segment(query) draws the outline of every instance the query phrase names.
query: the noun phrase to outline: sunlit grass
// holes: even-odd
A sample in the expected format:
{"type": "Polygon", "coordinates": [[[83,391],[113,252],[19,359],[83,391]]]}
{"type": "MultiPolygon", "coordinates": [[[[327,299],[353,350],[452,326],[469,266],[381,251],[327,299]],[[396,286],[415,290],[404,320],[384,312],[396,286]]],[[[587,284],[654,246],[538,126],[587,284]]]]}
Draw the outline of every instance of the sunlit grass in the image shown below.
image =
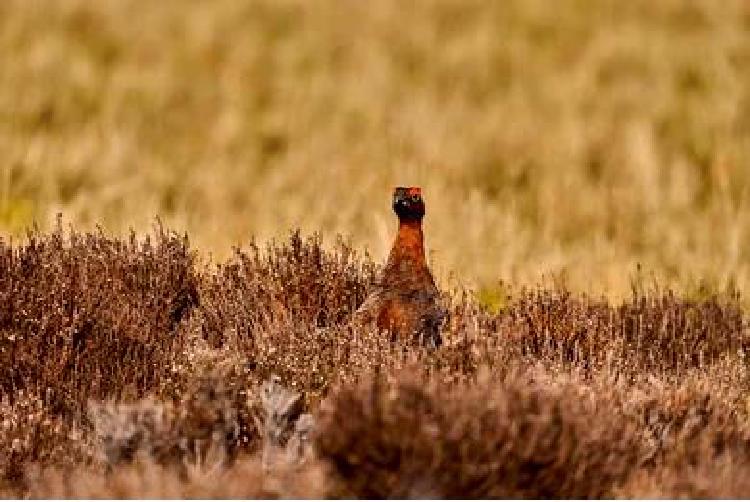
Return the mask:
{"type": "Polygon", "coordinates": [[[496,1],[352,2],[252,1],[178,2],[9,0],[0,4],[0,229],[16,235],[35,221],[50,229],[58,212],[81,228],[100,223],[109,231],[147,230],[157,214],[172,227],[188,230],[198,249],[217,258],[226,257],[234,244],[286,234],[290,227],[322,232],[329,243],[338,232],[381,259],[387,251],[394,224],[388,201],[392,184],[424,185],[428,205],[427,240],[439,278],[453,273],[463,281],[491,289],[499,278],[516,285],[534,284],[544,276],[562,276],[569,287],[618,296],[627,295],[637,263],[663,281],[688,290],[698,283],[719,291],[733,285],[746,291],[750,285],[750,219],[747,208],[750,197],[750,11],[743,1],[563,1],[553,8],[541,0],[496,1]]]}

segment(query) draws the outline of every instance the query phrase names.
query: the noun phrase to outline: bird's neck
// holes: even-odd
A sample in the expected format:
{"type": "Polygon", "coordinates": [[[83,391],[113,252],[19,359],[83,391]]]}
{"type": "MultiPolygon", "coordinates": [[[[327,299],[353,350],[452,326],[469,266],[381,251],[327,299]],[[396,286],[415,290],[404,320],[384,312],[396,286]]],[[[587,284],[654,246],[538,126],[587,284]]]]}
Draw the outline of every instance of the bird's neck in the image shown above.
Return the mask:
{"type": "Polygon", "coordinates": [[[413,219],[401,218],[399,222],[398,232],[387,262],[386,269],[393,269],[403,264],[407,263],[416,269],[426,268],[426,264],[424,246],[424,238],[421,219],[413,219]]]}

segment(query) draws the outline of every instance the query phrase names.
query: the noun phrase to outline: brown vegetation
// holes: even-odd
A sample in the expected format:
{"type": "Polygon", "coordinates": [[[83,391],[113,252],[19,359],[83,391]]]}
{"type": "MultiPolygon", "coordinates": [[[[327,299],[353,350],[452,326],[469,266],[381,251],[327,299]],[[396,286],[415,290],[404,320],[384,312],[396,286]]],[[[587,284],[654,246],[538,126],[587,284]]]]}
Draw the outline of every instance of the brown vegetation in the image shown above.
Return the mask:
{"type": "Polygon", "coordinates": [[[750,466],[750,422],[747,321],[736,296],[691,299],[634,285],[632,298],[619,305],[554,289],[512,291],[505,307],[493,313],[480,305],[469,291],[455,291],[450,298],[450,321],[443,330],[444,346],[434,351],[396,343],[376,332],[350,326],[350,319],[379,269],[340,241],[330,252],[323,249],[319,237],[304,238],[297,232],[284,242],[237,251],[232,259],[216,265],[198,265],[187,239],[156,226],[153,237],[121,240],[99,232],[32,232],[23,242],[0,242],[0,473],[2,494],[42,497],[254,496],[467,497],[747,496],[747,484],[739,473],[750,466]]]}

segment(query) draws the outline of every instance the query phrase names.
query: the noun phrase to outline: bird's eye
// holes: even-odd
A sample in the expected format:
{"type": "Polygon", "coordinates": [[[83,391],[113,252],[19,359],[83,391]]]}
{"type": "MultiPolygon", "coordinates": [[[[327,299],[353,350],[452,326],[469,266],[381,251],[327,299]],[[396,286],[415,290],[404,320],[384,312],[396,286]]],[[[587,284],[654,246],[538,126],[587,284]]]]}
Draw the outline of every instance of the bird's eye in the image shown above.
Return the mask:
{"type": "Polygon", "coordinates": [[[420,196],[416,194],[412,195],[411,196],[411,200],[414,202],[418,202],[420,200],[420,196]]]}

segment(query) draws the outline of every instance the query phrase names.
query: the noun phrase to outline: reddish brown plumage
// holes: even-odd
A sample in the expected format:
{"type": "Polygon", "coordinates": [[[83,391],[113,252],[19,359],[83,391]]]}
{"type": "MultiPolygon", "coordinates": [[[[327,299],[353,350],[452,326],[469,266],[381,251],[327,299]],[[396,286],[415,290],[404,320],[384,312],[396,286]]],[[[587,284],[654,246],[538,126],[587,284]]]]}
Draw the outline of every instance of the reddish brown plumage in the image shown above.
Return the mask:
{"type": "Polygon", "coordinates": [[[429,345],[438,346],[441,342],[439,329],[446,312],[438,305],[439,293],[425,259],[424,240],[422,221],[424,214],[424,203],[421,197],[421,191],[418,187],[398,188],[394,190],[393,208],[399,218],[399,228],[381,279],[375,284],[371,293],[355,314],[355,321],[359,323],[374,323],[380,329],[392,332],[394,339],[409,340],[420,340],[429,345]]]}

